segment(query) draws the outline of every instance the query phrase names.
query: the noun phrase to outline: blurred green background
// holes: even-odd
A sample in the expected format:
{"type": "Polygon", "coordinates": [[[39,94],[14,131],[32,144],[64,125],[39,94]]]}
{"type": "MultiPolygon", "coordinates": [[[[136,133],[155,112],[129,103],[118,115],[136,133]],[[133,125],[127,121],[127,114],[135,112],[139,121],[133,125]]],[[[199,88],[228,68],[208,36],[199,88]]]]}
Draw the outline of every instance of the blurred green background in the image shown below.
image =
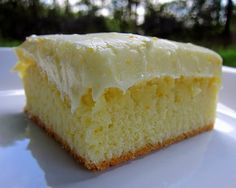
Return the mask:
{"type": "Polygon", "coordinates": [[[236,67],[236,0],[0,0],[0,46],[5,47],[11,47],[19,44],[28,36],[32,34],[45,34],[62,33],[66,34],[77,33],[109,32],[113,31],[122,32],[129,32],[169,39],[179,41],[190,42],[211,48],[220,53],[224,60],[224,65],[236,67]]]}

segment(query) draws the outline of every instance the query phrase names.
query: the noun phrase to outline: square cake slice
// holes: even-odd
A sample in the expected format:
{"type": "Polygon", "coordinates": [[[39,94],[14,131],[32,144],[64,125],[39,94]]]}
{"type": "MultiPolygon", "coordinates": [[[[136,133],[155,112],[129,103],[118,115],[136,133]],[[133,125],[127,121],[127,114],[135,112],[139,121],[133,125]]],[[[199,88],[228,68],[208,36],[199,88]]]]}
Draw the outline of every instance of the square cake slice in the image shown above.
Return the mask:
{"type": "Polygon", "coordinates": [[[111,33],[101,33],[97,34],[75,35],[56,35],[34,36],[28,37],[26,41],[16,49],[19,61],[16,68],[23,80],[27,102],[24,110],[36,124],[42,127],[64,146],[71,154],[89,169],[94,170],[102,170],[106,168],[148,153],[208,130],[212,129],[215,121],[217,98],[221,82],[221,71],[222,61],[221,57],[211,50],[188,43],[180,43],[157,38],[131,34],[111,33]]]}

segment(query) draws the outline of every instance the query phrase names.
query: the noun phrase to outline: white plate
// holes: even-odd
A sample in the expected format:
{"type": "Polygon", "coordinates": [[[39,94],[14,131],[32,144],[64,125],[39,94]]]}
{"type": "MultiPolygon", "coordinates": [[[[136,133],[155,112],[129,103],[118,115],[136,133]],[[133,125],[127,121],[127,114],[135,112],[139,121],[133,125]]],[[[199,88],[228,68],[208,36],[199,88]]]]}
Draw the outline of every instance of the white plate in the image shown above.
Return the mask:
{"type": "Polygon", "coordinates": [[[48,136],[39,128],[28,121],[22,111],[25,102],[24,93],[20,82],[17,75],[9,72],[10,68],[15,64],[16,60],[15,56],[11,49],[2,48],[0,51],[0,172],[0,187],[48,187],[124,187],[177,187],[181,188],[186,187],[216,187],[232,188],[236,186],[236,90],[236,69],[223,67],[223,87],[220,94],[220,100],[217,112],[217,119],[214,131],[205,133],[146,156],[117,167],[112,168],[108,171],[96,173],[87,171],[78,164],[52,139],[48,136]]]}

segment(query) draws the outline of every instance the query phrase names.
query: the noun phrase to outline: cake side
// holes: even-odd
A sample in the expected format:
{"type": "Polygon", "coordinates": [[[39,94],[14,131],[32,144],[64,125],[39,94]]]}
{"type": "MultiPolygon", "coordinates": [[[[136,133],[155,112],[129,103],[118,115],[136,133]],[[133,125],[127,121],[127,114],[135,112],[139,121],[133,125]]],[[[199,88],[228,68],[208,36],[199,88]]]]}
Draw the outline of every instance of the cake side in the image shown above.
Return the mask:
{"type": "Polygon", "coordinates": [[[169,146],[170,145],[184,140],[205,132],[212,130],[214,125],[212,124],[203,126],[194,130],[189,131],[182,134],[178,136],[165,140],[161,143],[153,144],[147,144],[147,145],[140,148],[135,151],[125,153],[120,156],[115,156],[111,159],[106,160],[99,163],[95,163],[87,159],[80,156],[76,151],[72,149],[70,145],[52,130],[47,127],[52,127],[44,124],[38,117],[31,114],[26,109],[25,112],[27,114],[28,118],[32,120],[38,126],[43,129],[52,137],[62,145],[64,149],[68,151],[71,156],[75,157],[73,158],[82,164],[88,169],[94,171],[99,171],[104,170],[112,166],[118,165],[128,161],[147,154],[153,151],[156,151],[169,146]]]}
{"type": "Polygon", "coordinates": [[[71,113],[70,106],[70,100],[61,94],[54,84],[48,80],[47,76],[36,63],[30,62],[24,72],[23,79],[27,101],[25,108],[31,118],[53,135],[83,163],[87,168],[95,170],[100,170],[121,162],[163,147],[186,138],[211,129],[214,123],[216,103],[220,80],[216,77],[183,77],[179,78],[161,77],[138,83],[132,87],[124,94],[119,88],[108,88],[98,100],[94,101],[92,97],[92,92],[90,88],[81,98],[80,105],[75,113],[71,113]]]}

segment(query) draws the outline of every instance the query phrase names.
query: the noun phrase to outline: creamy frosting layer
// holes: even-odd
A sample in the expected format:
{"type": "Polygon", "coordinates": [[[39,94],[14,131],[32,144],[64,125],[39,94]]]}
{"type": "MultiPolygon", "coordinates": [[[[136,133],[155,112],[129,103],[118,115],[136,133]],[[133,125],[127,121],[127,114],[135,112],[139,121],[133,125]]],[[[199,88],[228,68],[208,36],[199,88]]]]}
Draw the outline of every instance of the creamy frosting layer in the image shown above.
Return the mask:
{"type": "Polygon", "coordinates": [[[54,35],[34,36],[28,37],[26,41],[16,49],[20,63],[30,60],[36,62],[47,75],[49,80],[55,84],[60,92],[70,98],[72,111],[76,110],[79,104],[80,98],[90,87],[95,101],[103,92],[106,88],[113,87],[119,88],[125,92],[128,88],[141,81],[163,76],[170,76],[176,78],[181,76],[200,77],[220,77],[222,60],[220,56],[211,50],[188,43],[180,43],[162,39],[131,34],[111,33],[96,33],[98,34],[74,35],[54,35]]]}

